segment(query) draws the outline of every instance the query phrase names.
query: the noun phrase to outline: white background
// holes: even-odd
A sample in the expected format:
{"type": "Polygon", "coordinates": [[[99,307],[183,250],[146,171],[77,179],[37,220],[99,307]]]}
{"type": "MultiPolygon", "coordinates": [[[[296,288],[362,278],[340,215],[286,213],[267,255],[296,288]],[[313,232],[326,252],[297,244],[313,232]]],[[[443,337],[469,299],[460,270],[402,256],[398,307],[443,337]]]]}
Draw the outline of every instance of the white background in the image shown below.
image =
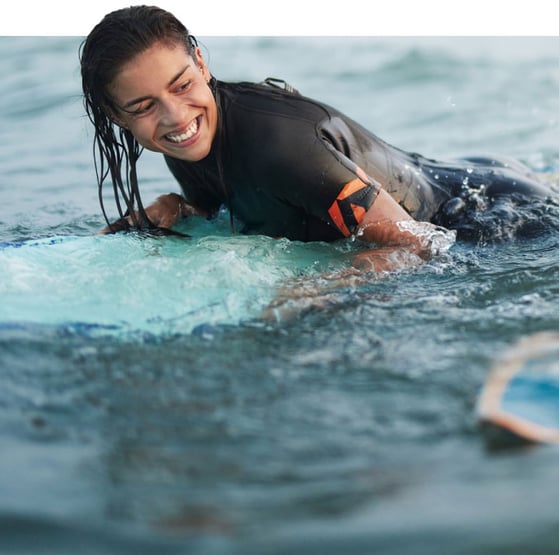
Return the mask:
{"type": "Polygon", "coordinates": [[[3,5],[0,21],[0,35],[87,35],[91,28],[108,12],[137,3],[153,3],[172,12],[197,36],[226,35],[230,36],[247,35],[365,35],[369,36],[402,35],[414,36],[451,35],[524,35],[557,35],[559,26],[555,15],[554,2],[547,0],[532,0],[528,3],[515,3],[496,0],[469,0],[464,2],[432,0],[348,0],[278,0],[274,1],[242,0],[164,0],[151,2],[107,0],[89,0],[85,2],[70,2],[59,0],[38,0],[31,2],[11,0],[3,5]]]}

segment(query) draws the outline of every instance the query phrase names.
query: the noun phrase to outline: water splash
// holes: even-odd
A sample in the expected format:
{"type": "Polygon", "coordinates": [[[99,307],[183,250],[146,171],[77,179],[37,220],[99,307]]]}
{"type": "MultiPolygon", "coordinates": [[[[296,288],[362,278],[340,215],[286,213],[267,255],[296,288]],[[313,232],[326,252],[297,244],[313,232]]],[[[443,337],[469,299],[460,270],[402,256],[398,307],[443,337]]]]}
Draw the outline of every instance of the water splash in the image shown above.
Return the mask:
{"type": "Polygon", "coordinates": [[[439,226],[434,226],[428,222],[420,222],[412,220],[404,220],[396,223],[400,231],[409,233],[420,239],[422,246],[430,251],[433,256],[438,256],[447,252],[452,247],[456,240],[456,231],[443,228],[439,226]]]}

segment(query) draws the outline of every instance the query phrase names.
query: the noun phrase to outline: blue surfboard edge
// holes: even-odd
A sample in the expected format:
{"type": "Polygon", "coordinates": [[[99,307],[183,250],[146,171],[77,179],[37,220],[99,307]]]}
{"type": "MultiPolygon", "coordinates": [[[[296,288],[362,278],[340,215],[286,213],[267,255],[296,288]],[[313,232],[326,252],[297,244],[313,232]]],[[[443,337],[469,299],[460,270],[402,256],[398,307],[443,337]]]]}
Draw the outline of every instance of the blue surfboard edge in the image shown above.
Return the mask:
{"type": "MultiPolygon", "coordinates": [[[[506,447],[519,445],[552,444],[559,444],[559,421],[551,423],[542,424],[541,419],[528,416],[526,411],[515,411],[511,403],[504,403],[511,386],[528,363],[538,358],[557,354],[559,360],[559,332],[551,331],[543,331],[521,338],[494,362],[480,392],[476,407],[476,417],[491,447],[506,447]]],[[[533,378],[522,376],[525,386],[532,381],[534,387],[525,389],[527,394],[524,400],[524,405],[531,404],[531,412],[536,415],[539,408],[537,404],[540,400],[542,405],[551,402],[549,398],[539,400],[534,393],[537,388],[541,388],[541,377],[536,374],[533,378]]],[[[559,407],[559,394],[555,401],[559,407]]],[[[553,392],[559,391],[554,387],[553,392]]],[[[515,398],[518,400],[518,391],[515,398]]]]}

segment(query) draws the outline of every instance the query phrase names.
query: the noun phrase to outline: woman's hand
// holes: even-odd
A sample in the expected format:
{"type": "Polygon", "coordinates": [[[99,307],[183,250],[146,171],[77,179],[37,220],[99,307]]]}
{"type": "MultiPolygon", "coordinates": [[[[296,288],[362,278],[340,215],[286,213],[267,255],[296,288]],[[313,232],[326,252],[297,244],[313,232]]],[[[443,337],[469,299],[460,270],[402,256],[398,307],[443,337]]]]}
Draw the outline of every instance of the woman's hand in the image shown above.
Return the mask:
{"type": "MultiPolygon", "coordinates": [[[[182,196],[175,193],[158,196],[155,201],[145,208],[145,212],[151,223],[159,228],[170,229],[176,224],[179,219],[194,215],[198,215],[206,217],[208,214],[187,203],[182,196]]],[[[125,230],[134,225],[133,218],[129,215],[103,228],[99,233],[102,234],[107,234],[125,230]]],[[[136,211],[136,221],[139,221],[139,215],[136,211]]]]}

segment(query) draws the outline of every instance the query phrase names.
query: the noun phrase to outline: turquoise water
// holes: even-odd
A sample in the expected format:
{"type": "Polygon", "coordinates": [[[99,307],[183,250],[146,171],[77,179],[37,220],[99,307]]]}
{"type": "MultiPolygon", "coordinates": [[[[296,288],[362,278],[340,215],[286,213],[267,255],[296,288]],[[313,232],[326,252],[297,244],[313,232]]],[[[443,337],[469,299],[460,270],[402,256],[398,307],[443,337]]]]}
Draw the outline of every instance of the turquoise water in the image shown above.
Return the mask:
{"type": "MultiPolygon", "coordinates": [[[[181,225],[192,239],[94,235],[102,225],[92,162],[92,133],[81,106],[76,38],[4,38],[0,38],[0,433],[0,531],[2,554],[164,554],[515,553],[556,553],[558,469],[556,447],[491,450],[476,422],[474,405],[493,360],[520,337],[538,331],[559,329],[559,237],[555,213],[543,214],[550,232],[491,244],[456,244],[447,254],[420,267],[349,287],[323,290],[319,275],[346,265],[355,245],[307,245],[261,237],[230,236],[226,213],[215,222],[190,221],[181,225]],[[281,290],[293,282],[306,284],[305,294],[277,321],[265,309],[281,290]]],[[[440,159],[473,154],[511,154],[550,178],[558,171],[559,39],[226,38],[200,38],[211,68],[219,78],[257,80],[270,76],[285,78],[304,93],[334,104],[394,145],[440,159]]],[[[160,157],[145,152],[140,173],[145,199],[176,189],[160,157]]]]}

